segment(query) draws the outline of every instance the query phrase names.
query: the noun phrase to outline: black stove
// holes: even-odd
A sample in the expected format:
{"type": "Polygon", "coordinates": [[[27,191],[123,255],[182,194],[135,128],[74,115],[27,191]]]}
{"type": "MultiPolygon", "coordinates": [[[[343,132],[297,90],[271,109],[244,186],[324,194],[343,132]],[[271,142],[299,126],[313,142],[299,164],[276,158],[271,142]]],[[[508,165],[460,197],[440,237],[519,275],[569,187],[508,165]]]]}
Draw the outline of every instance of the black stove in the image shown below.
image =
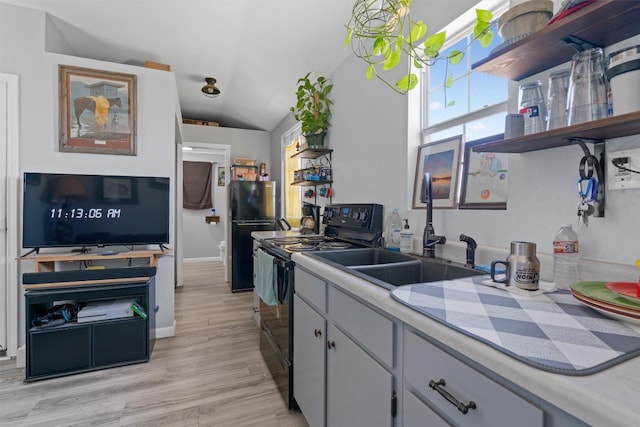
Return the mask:
{"type": "Polygon", "coordinates": [[[374,204],[334,204],[325,206],[323,221],[325,228],[324,234],[312,235],[291,236],[265,239],[261,241],[263,247],[274,254],[286,258],[290,258],[292,253],[311,251],[345,249],[355,247],[373,247],[380,246],[383,228],[382,215],[382,205],[374,204]]]}
{"type": "Polygon", "coordinates": [[[382,236],[382,206],[375,204],[337,204],[325,206],[323,221],[325,225],[324,234],[304,235],[262,239],[256,251],[256,265],[260,265],[254,273],[256,282],[262,284],[256,289],[260,299],[260,315],[261,321],[260,348],[264,359],[289,409],[298,409],[293,394],[293,356],[291,352],[293,343],[293,329],[290,321],[293,317],[294,272],[295,262],[291,260],[291,255],[298,252],[321,251],[351,248],[380,246],[382,236]],[[265,264],[269,267],[270,257],[272,258],[274,272],[264,271],[265,264]],[[269,289],[265,289],[265,278],[272,280],[269,289]]]}

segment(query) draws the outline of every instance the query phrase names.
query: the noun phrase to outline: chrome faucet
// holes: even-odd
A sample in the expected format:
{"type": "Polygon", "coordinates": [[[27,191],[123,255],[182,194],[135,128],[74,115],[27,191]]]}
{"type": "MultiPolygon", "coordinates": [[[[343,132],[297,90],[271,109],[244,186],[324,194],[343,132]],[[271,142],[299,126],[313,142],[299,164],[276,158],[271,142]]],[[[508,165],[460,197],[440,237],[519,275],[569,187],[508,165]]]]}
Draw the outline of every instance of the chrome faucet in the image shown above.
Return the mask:
{"type": "Polygon", "coordinates": [[[475,268],[475,251],[477,247],[477,244],[474,239],[469,236],[462,234],[459,237],[460,241],[464,241],[467,245],[466,256],[466,261],[465,266],[472,268],[475,268]]]}
{"type": "Polygon", "coordinates": [[[432,222],[433,208],[432,183],[430,173],[426,172],[424,175],[424,199],[422,200],[426,205],[426,223],[423,235],[423,256],[431,258],[435,258],[435,245],[446,243],[446,237],[436,235],[432,222]]]}

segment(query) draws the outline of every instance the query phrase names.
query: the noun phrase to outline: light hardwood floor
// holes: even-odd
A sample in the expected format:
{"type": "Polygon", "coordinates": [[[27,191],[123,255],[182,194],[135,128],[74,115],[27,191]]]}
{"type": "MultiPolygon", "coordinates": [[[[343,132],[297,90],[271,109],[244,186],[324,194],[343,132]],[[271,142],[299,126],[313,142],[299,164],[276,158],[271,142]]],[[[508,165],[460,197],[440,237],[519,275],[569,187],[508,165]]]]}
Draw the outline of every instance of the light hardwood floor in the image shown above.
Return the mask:
{"type": "Polygon", "coordinates": [[[183,287],[176,290],[175,303],[176,337],[157,340],[149,362],[145,363],[29,383],[24,383],[24,370],[15,368],[15,361],[0,361],[0,426],[229,426],[294,427],[307,425],[302,415],[288,410],[273,381],[259,351],[259,332],[252,316],[252,293],[231,294],[225,281],[223,266],[221,262],[185,263],[183,287]]]}

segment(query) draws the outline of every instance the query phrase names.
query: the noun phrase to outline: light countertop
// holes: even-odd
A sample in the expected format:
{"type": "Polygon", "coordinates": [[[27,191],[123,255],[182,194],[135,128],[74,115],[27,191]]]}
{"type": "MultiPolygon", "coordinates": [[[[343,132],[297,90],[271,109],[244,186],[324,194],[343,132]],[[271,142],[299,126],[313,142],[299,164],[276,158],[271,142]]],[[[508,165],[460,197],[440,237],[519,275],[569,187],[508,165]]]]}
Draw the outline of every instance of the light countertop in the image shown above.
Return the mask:
{"type": "Polygon", "coordinates": [[[337,286],[359,297],[372,305],[471,359],[482,366],[579,419],[591,425],[637,426],[640,418],[640,410],[637,402],[640,389],[640,356],[595,374],[582,376],[572,376],[553,373],[532,367],[497,350],[482,342],[454,330],[394,300],[387,290],[307,256],[303,253],[295,253],[291,256],[295,262],[337,286]]]}

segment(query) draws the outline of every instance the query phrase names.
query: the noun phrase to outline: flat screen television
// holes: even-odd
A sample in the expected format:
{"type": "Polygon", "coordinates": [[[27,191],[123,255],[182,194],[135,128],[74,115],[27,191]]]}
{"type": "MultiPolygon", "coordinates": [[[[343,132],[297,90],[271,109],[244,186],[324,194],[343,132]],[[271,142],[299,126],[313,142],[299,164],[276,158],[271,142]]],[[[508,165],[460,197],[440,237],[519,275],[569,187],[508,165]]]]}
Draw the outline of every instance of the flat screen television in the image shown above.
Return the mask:
{"type": "Polygon", "coordinates": [[[79,246],[83,248],[89,246],[169,244],[170,184],[169,177],[61,174],[26,172],[24,176],[23,199],[23,248],[39,248],[79,246]]]}

